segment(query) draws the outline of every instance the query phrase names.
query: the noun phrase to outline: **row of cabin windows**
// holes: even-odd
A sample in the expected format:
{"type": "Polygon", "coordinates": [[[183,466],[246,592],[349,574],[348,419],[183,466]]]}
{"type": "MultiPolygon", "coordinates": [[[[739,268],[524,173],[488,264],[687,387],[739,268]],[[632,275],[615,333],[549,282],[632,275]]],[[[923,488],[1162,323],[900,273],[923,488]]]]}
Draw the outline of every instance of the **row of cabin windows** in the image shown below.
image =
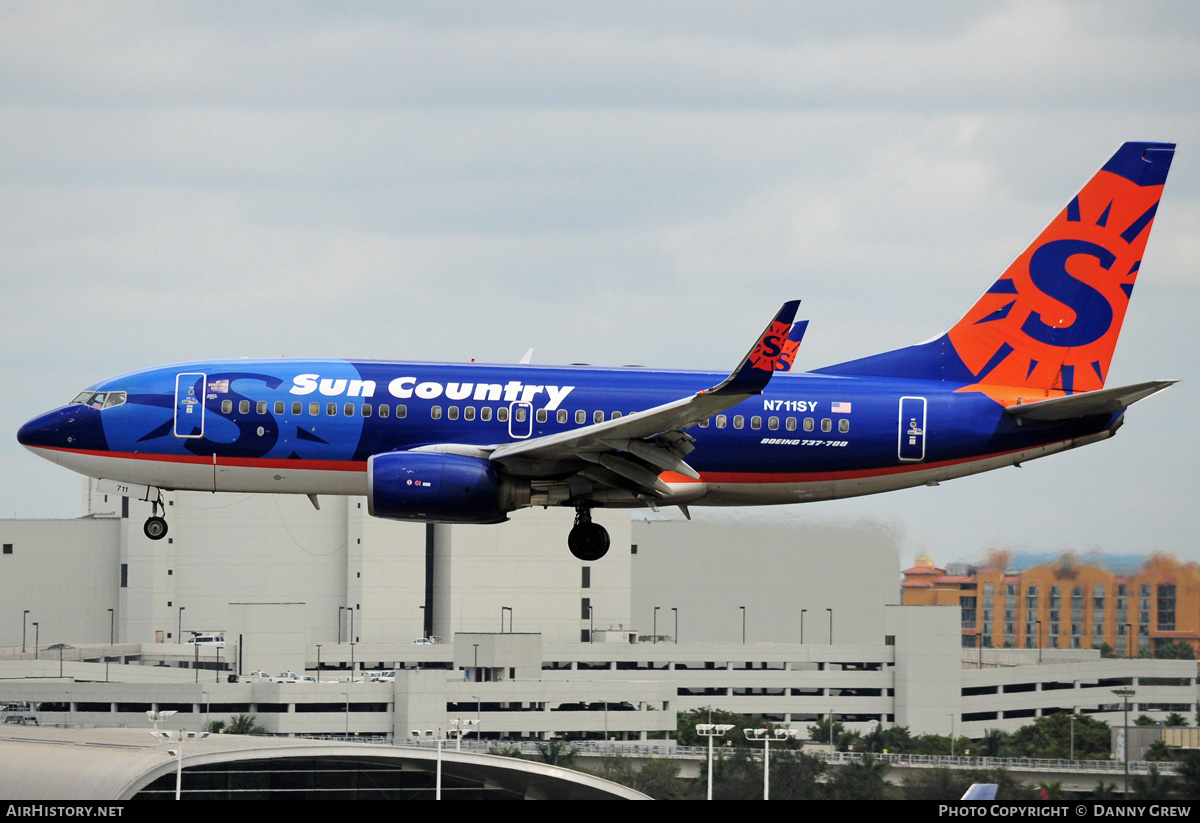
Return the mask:
{"type": "MultiPolygon", "coordinates": [[[[365,403],[360,407],[352,403],[344,403],[344,416],[353,417],[360,408],[362,417],[371,417],[377,411],[379,418],[388,418],[391,414],[391,406],[382,404],[376,408],[365,403]]],[[[309,416],[321,416],[321,402],[309,402],[307,412],[309,416]]],[[[304,414],[304,403],[294,400],[291,405],[291,416],[300,416],[304,414]]],[[[243,415],[251,413],[251,400],[241,400],[238,404],[238,412],[243,415]]],[[[338,416],[338,403],[330,402],[325,405],[325,416],[338,416]]],[[[266,415],[268,405],[267,401],[258,401],[255,405],[255,414],[266,415]]],[[[407,406],[399,403],[395,408],[395,417],[404,419],[407,415],[407,406]]],[[[233,401],[228,399],[221,402],[221,413],[226,414],[232,413],[233,401]]],[[[281,415],[285,413],[286,405],[284,401],[275,401],[274,406],[274,414],[281,415]]]]}
{"type": "MultiPolygon", "coordinates": [[[[353,417],[359,407],[363,417],[371,417],[375,411],[372,404],[365,403],[360,407],[352,403],[344,403],[344,416],[353,417]]],[[[718,429],[725,429],[730,423],[726,415],[718,415],[711,420],[704,420],[698,425],[706,429],[713,421],[718,429]]],[[[485,423],[493,418],[493,409],[487,405],[478,409],[478,418],[485,423]]],[[[461,409],[461,419],[473,422],[476,418],[476,407],[468,406],[461,409]]],[[[772,431],[780,430],[781,417],[771,416],[766,419],[767,428],[772,431]]],[[[796,431],[800,423],[796,417],[783,418],[786,431],[796,431]]],[[[575,411],[574,418],[576,424],[582,425],[588,422],[588,412],[581,409],[575,411]]],[[[763,426],[763,417],[755,415],[749,418],[749,428],[759,431],[763,426]]],[[[460,419],[460,406],[449,406],[446,411],[447,418],[454,421],[460,419]]],[[[815,418],[807,417],[802,420],[803,432],[813,432],[816,426],[815,418]]],[[[566,424],[571,417],[567,409],[558,409],[556,413],[556,422],[566,424]]],[[[732,427],[739,430],[745,428],[746,420],[743,415],[733,415],[732,427]]],[[[321,404],[312,401],[308,406],[308,416],[321,416],[321,404]]],[[[291,414],[298,417],[304,413],[304,404],[294,400],[291,405],[291,414]]],[[[514,411],[516,422],[525,422],[527,415],[526,407],[518,406],[514,411]]],[[[338,403],[330,402],[325,405],[325,416],[338,416],[338,403]]],[[[495,419],[500,422],[508,421],[508,408],[502,407],[495,410],[495,419]]],[[[240,400],[238,406],[239,414],[250,414],[252,401],[240,400]]],[[[444,410],[439,404],[430,407],[431,419],[441,419],[444,410]]],[[[599,423],[605,421],[605,411],[596,410],[591,413],[592,423],[599,423]]],[[[379,418],[389,418],[391,411],[389,405],[381,404],[377,409],[379,418]]],[[[536,410],[537,423],[548,423],[548,409],[536,410]]],[[[225,414],[233,413],[233,400],[222,400],[221,412],[225,414]]],[[[827,433],[832,431],[832,419],[820,419],[820,430],[827,433]]],[[[267,414],[267,401],[257,401],[254,411],[260,415],[267,414]]],[[[838,419],[838,432],[845,433],[849,432],[849,419],[838,419]]],[[[407,405],[397,404],[395,414],[397,418],[407,417],[407,405]]],[[[281,416],[285,411],[285,401],[275,401],[274,413],[281,416]]],[[[622,417],[622,412],[614,410],[608,418],[614,420],[622,417]]]]}

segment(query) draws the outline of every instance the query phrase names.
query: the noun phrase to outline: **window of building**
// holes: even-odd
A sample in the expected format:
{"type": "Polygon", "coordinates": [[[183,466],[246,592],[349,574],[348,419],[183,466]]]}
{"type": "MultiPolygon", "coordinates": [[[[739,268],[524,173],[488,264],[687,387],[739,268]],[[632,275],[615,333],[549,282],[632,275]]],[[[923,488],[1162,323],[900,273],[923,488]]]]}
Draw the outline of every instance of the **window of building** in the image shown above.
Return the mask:
{"type": "Polygon", "coordinates": [[[13,554],[13,544],[9,543],[3,543],[3,554],[8,555],[13,554]]]}
{"type": "Polygon", "coordinates": [[[591,616],[591,607],[590,598],[581,598],[581,619],[589,619],[591,616]]]}
{"type": "Polygon", "coordinates": [[[590,566],[582,566],[582,577],[581,588],[585,589],[590,588],[590,566]]]}

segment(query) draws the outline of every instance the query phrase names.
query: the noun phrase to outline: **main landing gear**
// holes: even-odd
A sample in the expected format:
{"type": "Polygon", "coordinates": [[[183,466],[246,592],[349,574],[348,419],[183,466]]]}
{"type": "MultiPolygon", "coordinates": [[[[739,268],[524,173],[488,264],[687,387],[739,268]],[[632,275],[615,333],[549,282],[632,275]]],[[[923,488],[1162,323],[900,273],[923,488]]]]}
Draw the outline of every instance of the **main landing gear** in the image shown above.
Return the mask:
{"type": "Polygon", "coordinates": [[[581,561],[597,561],[606,554],[610,545],[610,539],[607,530],[602,526],[592,521],[589,506],[577,506],[575,524],[568,535],[568,545],[572,554],[581,561]]]}
{"type": "Polygon", "coordinates": [[[168,525],[164,517],[159,516],[158,512],[161,505],[165,513],[165,507],[163,503],[161,492],[160,492],[157,500],[152,501],[152,516],[145,521],[143,529],[145,535],[148,539],[156,541],[165,537],[168,531],[168,525]]]}

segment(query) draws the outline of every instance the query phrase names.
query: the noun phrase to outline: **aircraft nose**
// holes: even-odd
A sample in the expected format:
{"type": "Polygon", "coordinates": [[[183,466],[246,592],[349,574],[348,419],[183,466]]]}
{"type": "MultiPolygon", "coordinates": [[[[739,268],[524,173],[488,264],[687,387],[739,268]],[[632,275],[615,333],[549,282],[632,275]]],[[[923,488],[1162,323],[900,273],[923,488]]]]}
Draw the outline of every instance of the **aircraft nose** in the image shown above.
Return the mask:
{"type": "Polygon", "coordinates": [[[27,447],[33,447],[52,448],[60,445],[59,431],[61,410],[56,410],[31,419],[19,428],[17,435],[17,439],[20,444],[27,447]]]}

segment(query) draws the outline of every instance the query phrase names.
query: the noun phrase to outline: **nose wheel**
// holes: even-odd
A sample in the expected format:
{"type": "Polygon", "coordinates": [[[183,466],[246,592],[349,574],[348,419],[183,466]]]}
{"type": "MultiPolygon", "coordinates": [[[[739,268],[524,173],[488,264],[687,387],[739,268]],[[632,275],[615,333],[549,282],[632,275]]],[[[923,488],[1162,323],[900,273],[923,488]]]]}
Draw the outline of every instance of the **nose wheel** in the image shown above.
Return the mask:
{"type": "Polygon", "coordinates": [[[147,519],[144,524],[143,529],[145,535],[148,539],[156,541],[165,537],[168,531],[168,525],[164,517],[160,516],[158,513],[160,506],[165,510],[160,492],[158,499],[152,502],[152,516],[147,519]]]}
{"type": "Polygon", "coordinates": [[[598,560],[606,554],[610,545],[610,539],[607,530],[602,526],[592,521],[589,507],[581,506],[576,509],[575,523],[568,536],[568,545],[571,552],[577,559],[584,561],[593,561],[598,560]]]}

